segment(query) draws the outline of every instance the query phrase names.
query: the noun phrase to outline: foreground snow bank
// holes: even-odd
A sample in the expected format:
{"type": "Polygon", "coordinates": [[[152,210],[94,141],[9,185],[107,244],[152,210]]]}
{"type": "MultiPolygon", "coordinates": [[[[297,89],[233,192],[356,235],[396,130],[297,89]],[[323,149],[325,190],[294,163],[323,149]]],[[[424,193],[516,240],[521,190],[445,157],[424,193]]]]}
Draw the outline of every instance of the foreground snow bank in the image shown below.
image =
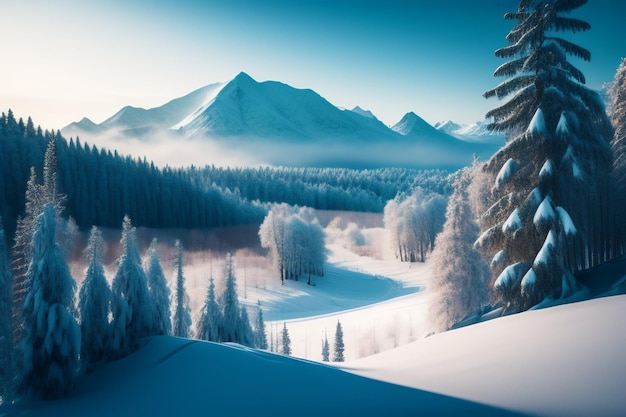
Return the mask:
{"type": "Polygon", "coordinates": [[[364,378],[329,366],[232,345],[224,345],[170,337],[158,337],[149,340],[147,345],[131,356],[81,378],[76,392],[69,398],[57,401],[23,404],[17,409],[7,410],[9,415],[52,416],[198,416],[202,415],[255,416],[407,416],[422,415],[507,416],[515,413],[449,397],[364,378]]]}
{"type": "Polygon", "coordinates": [[[357,374],[411,387],[431,391],[540,416],[616,416],[626,414],[626,397],[623,390],[626,385],[626,356],[623,351],[626,344],[626,296],[614,296],[513,315],[436,335],[396,349],[348,363],[343,368],[357,374]]]}

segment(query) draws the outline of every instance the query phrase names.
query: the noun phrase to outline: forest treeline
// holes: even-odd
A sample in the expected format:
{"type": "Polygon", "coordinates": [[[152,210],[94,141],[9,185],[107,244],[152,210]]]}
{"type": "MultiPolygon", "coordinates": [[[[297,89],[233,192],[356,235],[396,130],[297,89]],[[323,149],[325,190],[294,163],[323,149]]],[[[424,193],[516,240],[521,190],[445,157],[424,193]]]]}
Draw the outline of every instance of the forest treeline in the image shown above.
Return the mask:
{"type": "Polygon", "coordinates": [[[60,132],[48,131],[35,126],[30,116],[26,122],[9,111],[0,115],[0,214],[8,240],[14,235],[17,220],[24,212],[26,186],[33,166],[38,177],[42,175],[45,150],[50,140],[56,140],[58,163],[58,192],[66,196],[64,216],[72,216],[81,230],[88,230],[92,225],[119,229],[119,219],[128,214],[138,227],[202,229],[243,224],[260,224],[269,209],[269,203],[283,203],[327,210],[343,210],[382,213],[386,202],[401,192],[408,192],[417,187],[444,195],[452,194],[452,174],[442,170],[419,170],[396,168],[369,170],[304,168],[224,168],[212,166],[175,169],[170,167],[160,168],[145,159],[134,158],[81,142],[79,138],[66,140],[60,132]]]}
{"type": "Polygon", "coordinates": [[[44,155],[48,143],[52,140],[56,141],[58,164],[58,191],[66,196],[66,215],[73,217],[80,228],[85,230],[93,226],[119,228],[119,219],[127,214],[133,218],[138,226],[160,228],[193,228],[206,229],[214,227],[261,222],[266,211],[262,206],[244,200],[235,194],[212,186],[200,187],[188,179],[191,172],[169,168],[159,168],[147,161],[120,155],[116,152],[81,143],[80,138],[67,140],[58,132],[42,131],[41,127],[35,128],[31,117],[25,124],[21,117],[18,121],[10,110],[0,116],[0,212],[8,239],[14,235],[17,220],[24,212],[27,182],[31,175],[30,168],[34,167],[38,177],[42,176],[44,155]]]}
{"type": "Polygon", "coordinates": [[[421,170],[406,168],[384,168],[369,170],[359,170],[343,168],[314,168],[278,167],[239,168],[208,166],[201,169],[192,169],[192,177],[201,186],[216,185],[222,189],[227,189],[248,200],[272,203],[286,203],[293,206],[308,207],[320,210],[337,210],[382,213],[387,202],[393,199],[400,193],[409,193],[418,187],[426,191],[446,196],[451,194],[454,174],[441,169],[421,170]]]}

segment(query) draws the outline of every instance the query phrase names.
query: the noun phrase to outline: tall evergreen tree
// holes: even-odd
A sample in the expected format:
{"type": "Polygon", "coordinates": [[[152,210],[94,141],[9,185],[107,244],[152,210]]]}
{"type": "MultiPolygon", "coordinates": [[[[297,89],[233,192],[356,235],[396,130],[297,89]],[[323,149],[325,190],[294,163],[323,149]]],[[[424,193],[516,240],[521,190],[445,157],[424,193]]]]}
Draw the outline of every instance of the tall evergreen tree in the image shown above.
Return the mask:
{"type": "Polygon", "coordinates": [[[109,319],[111,298],[111,290],[105,276],[102,260],[103,259],[104,243],[101,232],[93,225],[85,252],[89,264],[86,274],[79,291],[79,303],[80,325],[82,338],[81,351],[82,368],[88,372],[92,371],[97,364],[107,359],[108,355],[108,341],[110,333],[109,319]]]}
{"type": "Polygon", "coordinates": [[[475,215],[470,205],[467,188],[471,179],[471,171],[465,170],[455,184],[455,190],[451,197],[447,207],[446,220],[443,230],[438,236],[431,259],[432,272],[429,289],[433,294],[430,311],[430,321],[434,330],[438,332],[447,330],[470,313],[476,313],[488,300],[488,287],[489,271],[480,254],[473,245],[479,234],[479,229],[475,215]]]}
{"type": "MultiPolygon", "coordinates": [[[[44,158],[44,182],[40,185],[34,166],[30,170],[30,176],[27,184],[25,198],[25,211],[24,216],[18,219],[12,252],[13,292],[13,343],[18,346],[27,335],[29,324],[26,316],[24,307],[27,295],[32,291],[32,277],[29,269],[33,258],[33,237],[40,225],[39,218],[47,205],[52,205],[55,217],[55,222],[60,223],[60,214],[62,210],[62,199],[57,192],[56,169],[57,162],[56,153],[56,139],[50,136],[44,158]]],[[[17,355],[14,359],[15,372],[21,375],[28,373],[29,364],[21,361],[25,358],[21,355],[17,355]]],[[[59,233],[56,226],[53,236],[58,243],[59,233]]]]}
{"type": "MultiPolygon", "coordinates": [[[[614,153],[614,163],[612,179],[612,185],[615,190],[617,213],[623,213],[626,208],[626,58],[623,58],[618,68],[609,92],[611,100],[611,121],[615,130],[612,142],[612,146],[614,153]]],[[[617,222],[617,241],[619,254],[623,254],[626,243],[626,221],[621,217],[617,222]]]]}
{"type": "Polygon", "coordinates": [[[477,243],[486,255],[499,257],[493,265],[493,284],[500,297],[514,310],[527,308],[546,298],[568,297],[577,289],[572,272],[597,264],[612,256],[607,244],[610,238],[609,168],[613,159],[609,143],[611,128],[601,101],[596,93],[584,86],[585,76],[567,60],[567,55],[590,60],[589,51],[559,36],[557,32],[575,32],[589,30],[589,24],[581,20],[562,16],[585,4],[586,0],[521,0],[517,12],[505,14],[505,18],[519,22],[507,36],[509,46],[496,50],[496,56],[511,59],[495,71],[495,76],[509,77],[498,86],[484,93],[485,97],[511,98],[504,104],[488,113],[491,129],[507,132],[508,144],[492,157],[483,169],[493,178],[491,206],[482,216],[482,233],[477,243]]]}
{"type": "Polygon", "coordinates": [[[221,297],[222,317],[222,327],[218,330],[220,334],[219,339],[223,342],[231,342],[240,343],[240,310],[236,286],[236,279],[234,269],[232,256],[229,252],[224,260],[223,274],[225,282],[225,288],[221,297]]]}
{"type": "Polygon", "coordinates": [[[291,341],[287,327],[285,321],[281,334],[281,338],[282,348],[281,353],[285,354],[286,355],[291,355],[291,341]]]}
{"type": "Polygon", "coordinates": [[[12,349],[13,345],[12,330],[12,277],[8,257],[6,239],[0,218],[0,397],[2,401],[6,401],[9,394],[9,387],[13,374],[12,349]]]}
{"type": "Polygon", "coordinates": [[[240,335],[238,344],[239,343],[245,346],[251,347],[255,347],[255,336],[252,329],[246,307],[242,304],[239,320],[239,333],[240,335]]]}
{"type": "Polygon", "coordinates": [[[111,347],[114,357],[120,358],[126,356],[139,348],[139,342],[141,338],[151,335],[153,329],[152,318],[153,310],[147,286],[147,278],[142,268],[137,242],[136,231],[132,225],[129,217],[125,216],[123,222],[122,237],[121,241],[123,252],[118,261],[118,269],[112,283],[112,332],[111,347]]]}
{"type": "Polygon", "coordinates": [[[204,305],[202,306],[199,317],[197,321],[196,337],[202,340],[218,342],[221,341],[220,338],[219,329],[222,328],[222,317],[220,309],[216,301],[214,278],[211,276],[204,305]]]}
{"type": "Polygon", "coordinates": [[[147,276],[149,293],[153,307],[154,335],[167,335],[171,334],[172,327],[170,305],[170,297],[171,293],[161,265],[157,247],[157,238],[152,240],[148,253],[148,265],[147,276]]]}
{"type": "Polygon", "coordinates": [[[191,338],[191,325],[192,323],[189,304],[189,297],[185,288],[185,280],[183,272],[183,248],[180,241],[176,239],[175,246],[175,250],[174,267],[176,271],[176,291],[175,296],[176,300],[174,318],[173,331],[173,335],[178,337],[187,338],[191,338]]]}
{"type": "Polygon", "coordinates": [[[254,346],[259,349],[267,349],[268,347],[266,331],[260,300],[259,299],[258,306],[258,310],[254,334],[255,341],[254,346]]]}
{"type": "Polygon", "coordinates": [[[59,248],[55,241],[56,217],[54,207],[48,203],[39,219],[37,230],[33,238],[33,256],[29,269],[31,287],[26,297],[24,307],[24,316],[26,320],[26,335],[21,345],[25,366],[23,370],[21,387],[37,398],[51,399],[63,397],[72,389],[78,363],[81,340],[80,329],[74,317],[75,311],[75,294],[76,284],[71,275],[59,248]]]}
{"type": "Polygon", "coordinates": [[[335,362],[344,362],[344,349],[343,332],[342,327],[340,321],[338,321],[337,324],[335,335],[334,351],[333,360],[335,362]]]}
{"type": "Polygon", "coordinates": [[[326,334],[325,333],[325,337],[322,343],[322,361],[329,362],[330,358],[330,353],[329,342],[326,334]]]}

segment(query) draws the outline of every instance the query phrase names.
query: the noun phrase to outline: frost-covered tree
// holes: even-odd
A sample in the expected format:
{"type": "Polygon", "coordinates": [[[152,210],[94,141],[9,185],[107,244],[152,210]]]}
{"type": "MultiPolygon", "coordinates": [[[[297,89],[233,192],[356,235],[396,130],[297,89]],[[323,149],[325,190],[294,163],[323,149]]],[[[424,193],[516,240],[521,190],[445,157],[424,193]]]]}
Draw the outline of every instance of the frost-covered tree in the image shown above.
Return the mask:
{"type": "Polygon", "coordinates": [[[311,209],[305,208],[290,207],[284,203],[273,207],[268,213],[259,230],[259,234],[262,246],[270,250],[271,255],[275,262],[282,281],[289,279],[297,280],[303,275],[307,275],[309,284],[311,284],[311,275],[323,276],[323,264],[326,258],[323,229],[311,209]]]}
{"type": "Polygon", "coordinates": [[[585,4],[585,0],[521,0],[517,12],[506,14],[504,18],[518,22],[507,36],[509,46],[496,50],[496,55],[510,60],[495,71],[495,76],[508,77],[500,85],[484,93],[485,97],[509,98],[504,104],[488,113],[491,129],[507,132],[508,143],[485,164],[484,171],[492,177],[491,205],[481,218],[482,233],[476,244],[487,254],[493,257],[492,282],[501,299],[513,309],[524,309],[544,299],[566,297],[578,289],[571,272],[601,263],[610,257],[609,243],[610,196],[608,178],[613,156],[610,147],[611,127],[598,94],[584,86],[585,76],[567,60],[568,56],[590,60],[589,51],[557,35],[561,32],[575,32],[587,30],[591,27],[584,21],[564,15],[585,4]]]}
{"type": "Polygon", "coordinates": [[[154,329],[154,335],[167,335],[171,334],[172,327],[170,305],[170,297],[171,293],[161,265],[160,258],[158,252],[158,244],[156,238],[152,240],[148,253],[148,260],[147,277],[149,293],[152,305],[154,309],[153,313],[154,329]]]}
{"type": "Polygon", "coordinates": [[[9,389],[9,385],[13,375],[12,348],[13,343],[12,332],[12,277],[9,264],[6,239],[1,219],[0,220],[0,397],[2,401],[6,401],[9,389]]]}
{"type": "Polygon", "coordinates": [[[222,326],[218,330],[220,334],[219,339],[222,342],[231,342],[240,343],[240,323],[241,315],[236,286],[236,279],[232,256],[229,252],[225,259],[223,269],[223,275],[225,283],[225,288],[220,300],[222,311],[222,326]]]}
{"type": "Polygon", "coordinates": [[[38,226],[33,238],[33,254],[28,273],[31,285],[25,299],[23,310],[26,326],[26,333],[19,347],[24,359],[24,368],[21,375],[21,389],[31,393],[36,398],[51,399],[63,397],[72,389],[78,365],[81,338],[80,329],[74,317],[75,311],[75,296],[76,284],[70,274],[69,269],[55,240],[56,226],[56,215],[53,205],[45,205],[43,213],[38,217],[38,226]]]}
{"type": "Polygon", "coordinates": [[[255,347],[255,336],[250,323],[249,318],[246,307],[242,305],[240,314],[239,323],[240,328],[238,334],[239,332],[239,343],[245,346],[251,347],[255,347]]]}
{"type": "Polygon", "coordinates": [[[325,334],[325,338],[322,342],[322,361],[329,362],[330,358],[330,353],[329,342],[327,337],[325,334]]]}
{"type": "Polygon", "coordinates": [[[211,275],[204,306],[202,306],[199,317],[197,321],[196,336],[198,339],[217,342],[221,341],[220,338],[219,329],[222,328],[222,314],[216,300],[214,280],[211,275]]]}
{"type": "Polygon", "coordinates": [[[281,332],[281,353],[285,354],[286,355],[291,355],[291,341],[288,330],[285,321],[284,324],[283,328],[281,332]]]}
{"type": "Polygon", "coordinates": [[[334,347],[333,362],[344,362],[344,349],[343,332],[341,323],[338,320],[336,328],[334,347]]]}
{"type": "Polygon", "coordinates": [[[436,236],[441,230],[445,221],[446,198],[436,193],[428,193],[417,187],[410,195],[400,194],[388,202],[384,210],[384,225],[397,258],[404,262],[424,262],[427,253],[433,250],[436,236]]]}
{"type": "MultiPolygon", "coordinates": [[[[615,193],[617,213],[623,213],[626,208],[626,58],[623,58],[618,68],[609,92],[611,100],[611,121],[615,130],[612,142],[612,146],[614,154],[614,162],[612,179],[615,193]]],[[[617,244],[619,253],[623,255],[626,242],[626,222],[622,219],[617,219],[617,244]]]]}
{"type": "Polygon", "coordinates": [[[489,269],[474,245],[479,233],[479,229],[475,215],[470,205],[467,189],[469,184],[471,171],[465,170],[455,184],[455,190],[448,203],[446,218],[442,233],[438,235],[435,247],[431,257],[431,266],[432,271],[429,288],[433,295],[430,311],[430,320],[434,331],[438,332],[447,330],[469,314],[478,312],[488,299],[488,292],[489,269]]]}
{"type": "Polygon", "coordinates": [[[132,225],[129,216],[124,216],[121,242],[123,252],[118,261],[118,269],[112,283],[112,329],[111,348],[114,357],[119,358],[126,356],[138,349],[140,339],[152,334],[153,328],[153,310],[147,286],[147,278],[141,264],[135,229],[132,225]]]}
{"type": "Polygon", "coordinates": [[[101,232],[93,225],[85,252],[86,257],[89,262],[85,277],[80,287],[79,296],[79,304],[80,326],[82,338],[81,351],[81,367],[88,372],[93,370],[96,365],[108,358],[108,342],[110,331],[109,316],[110,312],[111,290],[105,276],[102,260],[103,259],[104,243],[101,232]]]}
{"type": "Polygon", "coordinates": [[[175,311],[173,319],[173,335],[178,337],[189,338],[191,337],[191,326],[192,322],[189,304],[189,297],[185,288],[185,280],[183,272],[183,248],[180,241],[176,239],[175,247],[174,267],[176,271],[175,311]]]}
{"type": "Polygon", "coordinates": [[[254,333],[254,346],[259,349],[267,349],[268,347],[267,339],[266,330],[263,314],[260,301],[258,303],[258,309],[255,326],[254,333]]]}

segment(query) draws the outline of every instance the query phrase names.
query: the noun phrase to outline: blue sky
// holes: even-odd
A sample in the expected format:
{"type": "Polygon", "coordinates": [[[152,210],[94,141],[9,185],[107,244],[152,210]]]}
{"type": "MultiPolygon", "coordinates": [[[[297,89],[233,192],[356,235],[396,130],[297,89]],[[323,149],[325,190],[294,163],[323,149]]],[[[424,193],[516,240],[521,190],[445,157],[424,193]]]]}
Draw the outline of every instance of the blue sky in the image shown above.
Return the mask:
{"type": "MultiPolygon", "coordinates": [[[[488,110],[498,105],[497,100],[485,100],[480,93],[502,81],[492,76],[494,70],[505,61],[496,58],[493,50],[506,45],[505,37],[513,24],[501,18],[505,12],[517,9],[517,0],[486,0],[475,2],[464,0],[411,1],[335,0],[277,0],[255,1],[231,0],[128,0],[58,1],[23,0],[2,4],[0,31],[5,59],[0,68],[0,111],[10,107],[20,116],[32,115],[36,123],[48,128],[58,128],[86,116],[99,123],[126,104],[149,108],[157,106],[212,82],[227,81],[243,70],[258,81],[277,80],[299,88],[311,88],[337,106],[351,108],[358,105],[374,112],[386,124],[395,124],[407,111],[414,111],[431,123],[446,119],[467,123],[482,119],[488,110]]],[[[567,37],[592,51],[592,63],[575,62],[586,75],[589,87],[596,88],[611,80],[622,56],[626,56],[626,25],[622,21],[626,11],[626,1],[592,0],[572,14],[591,23],[592,31],[567,37]]]]}

